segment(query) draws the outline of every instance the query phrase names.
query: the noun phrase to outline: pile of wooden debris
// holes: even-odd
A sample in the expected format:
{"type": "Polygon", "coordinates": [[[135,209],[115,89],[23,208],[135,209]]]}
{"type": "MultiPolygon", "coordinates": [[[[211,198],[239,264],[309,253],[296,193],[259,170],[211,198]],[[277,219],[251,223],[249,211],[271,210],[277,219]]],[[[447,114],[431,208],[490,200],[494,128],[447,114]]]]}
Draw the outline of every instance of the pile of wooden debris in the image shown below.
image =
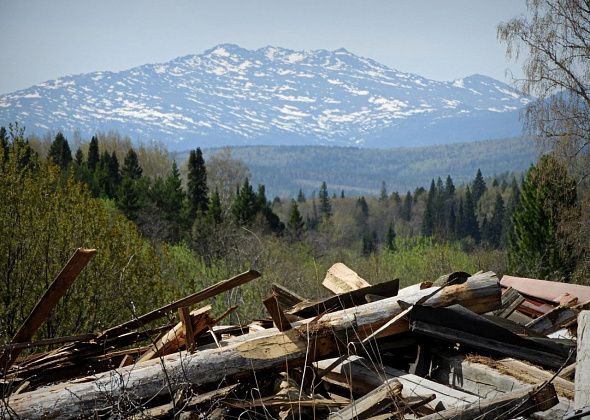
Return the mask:
{"type": "Polygon", "coordinates": [[[501,283],[493,272],[465,273],[459,272],[399,290],[398,279],[371,285],[340,262],[329,269],[323,284],[334,296],[318,301],[310,301],[276,284],[262,302],[271,317],[244,325],[216,325],[235,308],[216,318],[210,315],[211,305],[197,306],[213,297],[261,276],[251,270],[100,333],[30,342],[33,335],[95,252],[79,249],[63,269],[9,345],[3,346],[0,414],[7,418],[67,418],[90,417],[173,418],[222,418],[437,419],[506,419],[527,416],[539,418],[581,418],[590,413],[590,319],[588,287],[504,276],[501,283]],[[19,356],[24,349],[60,344],[52,351],[19,356]],[[154,327],[155,322],[178,311],[179,323],[154,327]]]}

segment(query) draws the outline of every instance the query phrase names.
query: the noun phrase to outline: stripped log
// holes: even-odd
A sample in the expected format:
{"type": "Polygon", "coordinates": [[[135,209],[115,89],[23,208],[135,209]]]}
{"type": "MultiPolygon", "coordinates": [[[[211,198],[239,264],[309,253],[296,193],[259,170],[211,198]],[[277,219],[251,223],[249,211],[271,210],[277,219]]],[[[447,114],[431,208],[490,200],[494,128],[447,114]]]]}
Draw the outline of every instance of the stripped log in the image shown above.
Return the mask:
{"type": "Polygon", "coordinates": [[[335,263],[328,271],[322,285],[335,294],[339,294],[370,286],[368,282],[360,277],[358,274],[342,263],[335,263]]]}
{"type": "MultiPolygon", "coordinates": [[[[29,418],[49,417],[72,418],[102,410],[108,410],[112,402],[123,395],[141,400],[172,392],[187,384],[200,385],[219,382],[224,378],[243,373],[292,365],[332,354],[338,351],[338,343],[352,335],[362,337],[367,336],[403,310],[395,297],[324,315],[321,319],[305,320],[293,324],[293,329],[281,333],[274,328],[243,336],[236,337],[223,342],[223,347],[199,351],[193,354],[176,353],[132,367],[126,367],[79,380],[48,387],[9,398],[7,403],[17,416],[29,418]]],[[[449,286],[428,300],[427,304],[435,306],[446,306],[459,303],[481,314],[496,309],[500,303],[500,288],[496,276],[487,274],[476,277],[461,285],[449,286]]],[[[405,302],[412,304],[424,297],[432,294],[433,289],[426,289],[404,297],[405,302]]]]}
{"type": "MultiPolygon", "coordinates": [[[[15,335],[10,343],[21,343],[30,341],[39,328],[46,320],[52,311],[86,265],[95,254],[97,250],[78,248],[45,292],[15,335]]],[[[6,349],[0,357],[0,369],[6,372],[14,362],[22,349],[15,346],[15,348],[6,349]]]]}
{"type": "Polygon", "coordinates": [[[544,411],[549,409],[558,403],[558,400],[553,385],[549,383],[520,390],[505,394],[496,398],[490,399],[482,399],[468,406],[455,409],[450,409],[442,411],[423,417],[422,420],[438,420],[442,419],[469,420],[475,419],[482,420],[506,420],[528,415],[540,411],[544,411]]]}

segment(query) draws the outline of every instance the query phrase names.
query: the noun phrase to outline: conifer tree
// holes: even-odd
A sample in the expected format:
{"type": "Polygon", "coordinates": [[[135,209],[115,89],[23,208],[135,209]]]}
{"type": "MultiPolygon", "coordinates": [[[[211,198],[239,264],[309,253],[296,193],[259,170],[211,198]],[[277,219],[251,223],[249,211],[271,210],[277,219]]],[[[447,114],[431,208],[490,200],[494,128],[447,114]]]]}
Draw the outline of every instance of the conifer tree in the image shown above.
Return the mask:
{"type": "Polygon", "coordinates": [[[464,221],[465,219],[464,214],[464,210],[463,199],[461,196],[459,199],[458,209],[456,218],[455,229],[455,239],[463,239],[466,235],[466,231],[464,225],[464,221]]]}
{"type": "Polygon", "coordinates": [[[472,194],[468,186],[465,195],[465,200],[463,212],[463,226],[462,228],[464,232],[465,236],[470,236],[474,239],[476,243],[479,243],[481,237],[480,234],[480,230],[476,215],[475,208],[475,203],[473,199],[472,194]]]}
{"type": "Polygon", "coordinates": [[[501,246],[501,242],[503,234],[503,224],[505,217],[505,212],[504,201],[501,194],[498,192],[496,195],[494,206],[489,224],[488,240],[493,247],[498,248],[501,246]]]}
{"type": "Polygon", "coordinates": [[[89,144],[88,155],[87,165],[90,172],[93,173],[97,169],[99,162],[100,158],[99,153],[98,140],[96,136],[93,136],[89,144]]]}
{"type": "Polygon", "coordinates": [[[452,239],[456,239],[457,237],[457,218],[455,210],[455,204],[453,200],[450,205],[450,207],[447,220],[447,235],[452,239]]]}
{"type": "Polygon", "coordinates": [[[450,175],[448,175],[446,179],[445,186],[445,194],[447,198],[453,198],[456,190],[453,181],[450,175]]]}
{"type": "Polygon", "coordinates": [[[236,221],[239,225],[250,225],[254,220],[258,210],[258,198],[249,182],[248,178],[246,178],[242,186],[238,191],[231,208],[233,214],[236,221]]]}
{"type": "Polygon", "coordinates": [[[140,207],[141,209],[139,195],[136,188],[136,184],[134,180],[127,176],[124,176],[117,195],[116,205],[125,215],[129,220],[136,221],[140,207]]]}
{"type": "Polygon", "coordinates": [[[368,256],[376,251],[378,243],[377,238],[377,234],[375,230],[371,232],[366,232],[363,237],[362,242],[362,256],[368,256]]]}
{"type": "Polygon", "coordinates": [[[320,213],[323,217],[327,219],[332,215],[332,211],[330,199],[327,188],[325,180],[321,185],[319,192],[320,208],[320,213]]]}
{"type": "Polygon", "coordinates": [[[514,234],[511,238],[508,251],[511,268],[518,274],[551,279],[568,279],[573,271],[576,262],[574,254],[561,236],[560,227],[563,215],[577,211],[577,200],[576,183],[567,173],[566,167],[552,156],[543,156],[536,165],[528,171],[520,193],[520,199],[513,216],[514,234]]]}
{"type": "Polygon", "coordinates": [[[435,220],[435,208],[436,190],[436,186],[433,178],[429,191],[422,222],[422,236],[431,236],[434,234],[435,220]]]}
{"type": "Polygon", "coordinates": [[[387,191],[386,185],[385,181],[382,181],[379,199],[382,203],[383,202],[387,201],[388,196],[387,191]]]}
{"type": "Polygon", "coordinates": [[[130,148],[127,153],[125,157],[124,162],[122,169],[122,177],[126,176],[134,180],[141,178],[143,171],[139,163],[138,155],[133,148],[130,148]]]}
{"type": "Polygon", "coordinates": [[[75,162],[78,166],[82,166],[84,162],[84,158],[82,150],[79,148],[78,148],[75,155],[75,162]]]}
{"type": "Polygon", "coordinates": [[[395,242],[396,234],[393,221],[389,224],[385,239],[386,245],[388,250],[392,251],[396,251],[396,246],[395,242]]]}
{"type": "Polygon", "coordinates": [[[344,190],[341,190],[340,198],[343,199],[345,198],[344,190]]]}
{"type": "Polygon", "coordinates": [[[208,208],[207,213],[208,218],[218,225],[223,222],[223,209],[221,203],[220,194],[216,188],[211,196],[210,204],[208,208]]]}
{"type": "Polygon", "coordinates": [[[292,200],[289,215],[289,219],[287,227],[289,232],[293,238],[299,239],[303,231],[305,225],[302,217],[299,211],[297,203],[295,200],[292,200]]]}
{"type": "Polygon", "coordinates": [[[472,198],[476,207],[480,199],[483,195],[487,189],[486,184],[484,180],[480,169],[478,169],[477,173],[472,185],[472,198]]]}
{"type": "Polygon", "coordinates": [[[400,217],[404,220],[409,221],[411,220],[412,208],[412,196],[410,192],[411,191],[408,191],[403,201],[402,206],[400,210],[400,217]]]}
{"type": "Polygon", "coordinates": [[[54,164],[58,166],[63,170],[66,170],[72,161],[72,156],[70,147],[67,140],[61,132],[58,132],[56,136],[49,149],[48,155],[48,159],[54,164]]]}
{"type": "Polygon", "coordinates": [[[301,188],[297,196],[297,201],[298,203],[302,203],[306,202],[306,198],[304,193],[303,192],[301,188]]]}
{"type": "Polygon", "coordinates": [[[5,127],[3,126],[1,127],[0,128],[0,152],[3,152],[3,155],[0,155],[0,159],[3,157],[7,157],[8,155],[9,148],[7,131],[5,127]]]}
{"type": "Polygon", "coordinates": [[[113,151],[109,161],[108,170],[110,179],[115,190],[119,185],[121,181],[121,177],[118,159],[115,151],[113,151]]]}
{"type": "Polygon", "coordinates": [[[208,193],[206,168],[201,149],[197,148],[196,150],[191,150],[189,155],[188,166],[188,194],[190,213],[193,218],[198,211],[206,212],[208,205],[208,193]]]}

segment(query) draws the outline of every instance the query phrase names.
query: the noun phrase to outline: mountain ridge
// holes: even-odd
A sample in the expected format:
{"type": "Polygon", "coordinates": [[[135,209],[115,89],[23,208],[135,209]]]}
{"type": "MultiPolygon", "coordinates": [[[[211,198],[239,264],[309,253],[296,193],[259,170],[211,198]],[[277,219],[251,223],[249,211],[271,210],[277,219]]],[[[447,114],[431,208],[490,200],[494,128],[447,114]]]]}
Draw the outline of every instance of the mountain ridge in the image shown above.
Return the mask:
{"type": "Polygon", "coordinates": [[[451,81],[436,81],[388,67],[374,60],[356,55],[343,48],[334,51],[322,50],[301,51],[271,46],[250,50],[231,44],[220,44],[200,54],[190,54],[161,63],[146,64],[118,72],[103,71],[66,76],[0,96],[0,122],[20,121],[30,132],[57,131],[71,133],[77,130],[84,136],[113,129],[139,140],[161,140],[172,150],[230,145],[355,145],[363,147],[397,147],[449,143],[520,135],[519,110],[531,100],[507,85],[488,76],[476,74],[451,81]]]}

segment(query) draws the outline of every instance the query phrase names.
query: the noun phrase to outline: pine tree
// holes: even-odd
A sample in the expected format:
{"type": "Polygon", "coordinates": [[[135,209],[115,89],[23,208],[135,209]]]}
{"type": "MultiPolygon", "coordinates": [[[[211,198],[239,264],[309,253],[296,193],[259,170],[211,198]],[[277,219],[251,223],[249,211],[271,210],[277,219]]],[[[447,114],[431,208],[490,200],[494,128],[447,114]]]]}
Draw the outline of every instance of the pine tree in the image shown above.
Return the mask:
{"type": "Polygon", "coordinates": [[[474,204],[477,206],[477,204],[487,189],[486,184],[484,180],[480,169],[478,169],[477,173],[472,185],[472,196],[474,204]]]}
{"type": "Polygon", "coordinates": [[[143,172],[139,162],[138,156],[134,149],[130,148],[127,153],[125,157],[124,162],[122,169],[122,176],[127,176],[130,178],[135,180],[141,178],[143,172]]]}
{"type": "Polygon", "coordinates": [[[58,166],[63,170],[67,170],[68,166],[72,161],[72,156],[70,147],[67,140],[61,132],[58,132],[54,140],[50,146],[48,154],[48,159],[54,164],[58,166]]]}
{"type": "Polygon", "coordinates": [[[389,226],[386,234],[386,238],[385,238],[387,249],[393,252],[394,251],[396,250],[396,246],[395,242],[396,234],[393,221],[389,224],[389,226]]]}
{"type": "Polygon", "coordinates": [[[577,211],[577,200],[576,183],[567,173],[566,168],[552,156],[543,156],[537,164],[528,171],[520,192],[520,199],[513,216],[514,234],[510,240],[508,252],[511,268],[518,274],[543,278],[560,279],[568,279],[573,271],[576,262],[575,257],[561,236],[560,227],[564,215],[577,211]]]}
{"type": "Polygon", "coordinates": [[[297,196],[297,201],[298,203],[302,203],[306,202],[306,198],[304,193],[303,192],[301,188],[297,196]]]}
{"type": "Polygon", "coordinates": [[[295,200],[292,200],[289,215],[289,219],[288,223],[287,228],[289,232],[293,238],[299,239],[303,231],[305,225],[302,217],[299,211],[297,203],[295,200]]]}
{"type": "Polygon", "coordinates": [[[319,192],[320,208],[320,213],[323,217],[327,219],[332,215],[332,211],[330,199],[327,188],[325,180],[321,185],[319,192]]]}
{"type": "Polygon", "coordinates": [[[191,216],[194,217],[198,211],[206,212],[208,205],[208,193],[206,168],[201,149],[197,148],[196,150],[191,150],[189,155],[188,166],[188,191],[189,207],[191,216]]]}
{"type": "Polygon", "coordinates": [[[99,156],[98,140],[96,136],[93,136],[89,144],[87,165],[91,173],[92,173],[96,170],[99,164],[100,157],[99,156]]]}

